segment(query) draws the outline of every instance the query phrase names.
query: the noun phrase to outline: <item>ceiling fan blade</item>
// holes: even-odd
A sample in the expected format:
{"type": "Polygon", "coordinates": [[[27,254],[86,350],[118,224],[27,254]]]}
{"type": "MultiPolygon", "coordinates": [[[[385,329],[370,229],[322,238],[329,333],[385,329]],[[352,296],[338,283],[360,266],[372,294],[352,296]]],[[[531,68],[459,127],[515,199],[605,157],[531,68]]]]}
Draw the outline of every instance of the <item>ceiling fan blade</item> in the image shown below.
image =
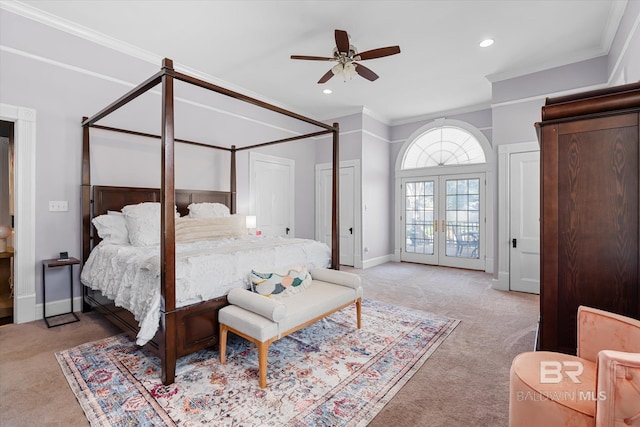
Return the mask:
{"type": "Polygon", "coordinates": [[[374,81],[379,78],[379,76],[371,70],[368,68],[360,64],[354,64],[355,66],[355,71],[361,76],[368,80],[373,81],[374,81]]]}
{"type": "Polygon", "coordinates": [[[333,77],[334,74],[332,70],[331,69],[325,74],[324,74],[318,82],[318,84],[321,84],[326,82],[333,77]]]}
{"type": "Polygon", "coordinates": [[[400,53],[400,46],[390,46],[386,47],[374,49],[363,52],[358,53],[354,58],[356,60],[365,60],[378,58],[392,55],[400,53]]]}
{"type": "Polygon", "coordinates": [[[291,55],[291,59],[307,60],[326,61],[333,61],[337,60],[335,58],[325,57],[315,56],[295,55],[291,55]]]}
{"type": "Polygon", "coordinates": [[[346,31],[336,29],[335,32],[335,38],[336,46],[338,50],[338,52],[342,52],[348,54],[349,52],[349,44],[350,46],[348,35],[346,31]]]}

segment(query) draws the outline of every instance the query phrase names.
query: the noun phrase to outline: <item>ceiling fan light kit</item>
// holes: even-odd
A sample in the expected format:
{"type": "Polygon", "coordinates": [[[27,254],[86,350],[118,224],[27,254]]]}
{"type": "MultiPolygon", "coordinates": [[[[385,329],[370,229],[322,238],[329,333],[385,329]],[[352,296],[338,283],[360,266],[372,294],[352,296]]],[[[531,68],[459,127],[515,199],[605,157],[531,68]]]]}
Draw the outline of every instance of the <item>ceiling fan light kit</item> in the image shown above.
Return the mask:
{"type": "Polygon", "coordinates": [[[342,77],[344,81],[351,78],[357,74],[370,81],[375,81],[379,76],[368,68],[356,62],[371,59],[375,59],[400,53],[400,46],[392,46],[374,49],[359,53],[355,47],[349,43],[349,37],[346,31],[335,29],[335,38],[336,46],[333,50],[333,57],[325,57],[298,55],[292,55],[291,59],[330,61],[337,61],[338,63],[322,76],[318,82],[320,85],[326,82],[336,74],[342,77]]]}
{"type": "Polygon", "coordinates": [[[348,62],[344,63],[340,63],[335,65],[331,70],[334,75],[341,76],[345,82],[349,79],[350,80],[353,76],[357,74],[356,71],[356,65],[352,62],[348,62]]]}

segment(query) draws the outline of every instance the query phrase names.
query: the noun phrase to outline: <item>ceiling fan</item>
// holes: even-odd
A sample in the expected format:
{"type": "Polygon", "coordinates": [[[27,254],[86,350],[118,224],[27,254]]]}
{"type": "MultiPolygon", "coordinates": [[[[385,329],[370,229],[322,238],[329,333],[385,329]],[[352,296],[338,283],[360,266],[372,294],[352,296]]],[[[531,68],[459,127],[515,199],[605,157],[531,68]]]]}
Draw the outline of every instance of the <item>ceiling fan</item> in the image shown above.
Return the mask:
{"type": "Polygon", "coordinates": [[[326,61],[338,61],[336,65],[320,78],[319,84],[325,83],[335,75],[341,75],[345,81],[349,78],[356,74],[361,76],[370,81],[375,81],[379,76],[371,70],[356,61],[360,61],[384,57],[400,53],[400,46],[392,46],[374,49],[362,52],[358,52],[355,46],[351,45],[349,41],[349,37],[347,31],[335,29],[335,38],[336,46],[333,50],[333,57],[306,56],[304,55],[291,55],[291,59],[326,61]]]}

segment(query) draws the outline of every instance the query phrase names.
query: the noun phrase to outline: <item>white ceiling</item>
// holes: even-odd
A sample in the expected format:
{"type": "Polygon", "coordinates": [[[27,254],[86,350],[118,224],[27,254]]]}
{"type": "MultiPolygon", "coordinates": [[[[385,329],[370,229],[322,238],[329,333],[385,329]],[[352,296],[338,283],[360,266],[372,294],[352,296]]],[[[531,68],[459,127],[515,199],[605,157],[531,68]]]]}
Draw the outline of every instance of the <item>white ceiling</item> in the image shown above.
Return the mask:
{"type": "Polygon", "coordinates": [[[405,122],[439,112],[469,110],[489,106],[491,102],[491,82],[607,54],[627,0],[559,0],[333,1],[121,1],[109,0],[77,1],[25,0],[23,4],[82,26],[81,32],[160,64],[158,58],[167,57],[173,59],[178,69],[196,70],[235,89],[318,119],[330,119],[365,109],[374,116],[390,124],[405,122]],[[365,61],[365,65],[381,76],[374,83],[357,76],[345,83],[337,76],[322,86],[315,82],[332,66],[332,62],[290,60],[290,54],[330,56],[334,45],[334,28],[349,31],[352,43],[361,51],[398,44],[402,52],[398,55],[365,61]],[[482,49],[477,44],[487,36],[496,40],[494,46],[482,49]],[[322,94],[324,88],[333,89],[332,95],[322,94]]]}

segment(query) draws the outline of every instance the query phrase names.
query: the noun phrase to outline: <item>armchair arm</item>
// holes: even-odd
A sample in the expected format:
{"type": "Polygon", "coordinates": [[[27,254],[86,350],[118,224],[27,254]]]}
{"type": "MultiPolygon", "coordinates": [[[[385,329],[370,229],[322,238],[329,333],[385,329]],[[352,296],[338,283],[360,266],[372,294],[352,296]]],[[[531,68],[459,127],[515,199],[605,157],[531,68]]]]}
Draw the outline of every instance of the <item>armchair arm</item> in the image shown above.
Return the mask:
{"type": "Polygon", "coordinates": [[[286,305],[280,302],[258,294],[243,288],[232,288],[227,296],[227,299],[230,304],[235,305],[271,320],[271,321],[278,322],[286,316],[286,305]]]}
{"type": "Polygon", "coordinates": [[[640,425],[640,353],[632,353],[604,350],[598,354],[598,365],[596,419],[596,426],[603,427],[613,427],[617,425],[640,425]]]}
{"type": "Polygon", "coordinates": [[[577,356],[581,358],[596,362],[599,351],[610,350],[634,353],[640,353],[640,321],[635,319],[581,305],[578,310],[577,339],[578,343],[577,356]]]}
{"type": "Polygon", "coordinates": [[[310,271],[312,279],[332,283],[357,289],[361,287],[361,280],[359,276],[355,274],[343,271],[321,268],[315,268],[310,271]]]}

